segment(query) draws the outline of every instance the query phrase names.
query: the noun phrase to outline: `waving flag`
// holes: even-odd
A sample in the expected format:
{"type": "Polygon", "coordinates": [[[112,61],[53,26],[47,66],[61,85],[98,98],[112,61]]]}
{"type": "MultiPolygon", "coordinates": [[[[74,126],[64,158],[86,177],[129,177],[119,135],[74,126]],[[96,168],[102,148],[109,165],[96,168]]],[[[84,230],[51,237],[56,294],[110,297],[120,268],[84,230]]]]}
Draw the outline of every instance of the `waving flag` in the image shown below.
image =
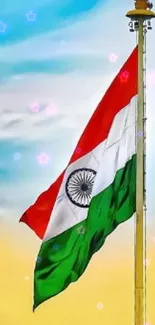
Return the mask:
{"type": "Polygon", "coordinates": [[[100,249],[108,235],[121,223],[129,219],[134,213],[136,209],[136,146],[135,139],[136,107],[138,88],[138,49],[136,47],[114,80],[95,111],[82,135],[66,169],[49,189],[40,195],[35,204],[30,207],[22,216],[21,221],[25,222],[43,240],[36,265],[34,281],[34,309],[42,302],[59,293],[63,290],[72,282],[76,281],[82,274],[86,268],[93,254],[100,249]]]}

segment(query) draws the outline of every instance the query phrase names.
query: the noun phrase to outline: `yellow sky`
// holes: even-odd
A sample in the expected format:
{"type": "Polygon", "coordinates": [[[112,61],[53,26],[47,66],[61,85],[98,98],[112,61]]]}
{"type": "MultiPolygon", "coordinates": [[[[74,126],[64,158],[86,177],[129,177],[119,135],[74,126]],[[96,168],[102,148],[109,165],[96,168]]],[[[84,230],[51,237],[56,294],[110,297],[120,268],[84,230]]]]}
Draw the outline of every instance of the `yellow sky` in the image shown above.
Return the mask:
{"type": "MultiPolygon", "coordinates": [[[[44,324],[49,325],[53,324],[60,325],[101,325],[105,324],[114,325],[129,325],[133,324],[134,301],[133,242],[133,225],[130,221],[125,224],[120,226],[109,238],[104,246],[93,258],[86,271],[79,281],[73,284],[63,293],[45,303],[38,308],[34,314],[32,312],[32,301],[33,269],[36,255],[40,245],[39,241],[29,229],[24,225],[18,224],[13,227],[9,226],[1,227],[0,236],[0,321],[0,325],[40,325],[44,324]]],[[[147,268],[147,323],[151,325],[155,324],[155,243],[149,239],[148,248],[148,256],[150,264],[147,268]]]]}

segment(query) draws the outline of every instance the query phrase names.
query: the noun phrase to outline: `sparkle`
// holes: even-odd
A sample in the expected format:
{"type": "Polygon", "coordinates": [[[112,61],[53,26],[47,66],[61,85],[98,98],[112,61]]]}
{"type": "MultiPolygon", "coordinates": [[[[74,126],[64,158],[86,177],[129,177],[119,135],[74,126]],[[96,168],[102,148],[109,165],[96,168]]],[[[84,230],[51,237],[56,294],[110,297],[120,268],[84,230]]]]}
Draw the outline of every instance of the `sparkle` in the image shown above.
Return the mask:
{"type": "Polygon", "coordinates": [[[21,158],[21,154],[19,153],[15,153],[13,156],[14,160],[19,160],[21,158]]]}
{"type": "Polygon", "coordinates": [[[56,116],[58,113],[58,111],[55,105],[54,104],[52,104],[48,106],[47,105],[46,112],[48,115],[56,116]]]}
{"type": "Polygon", "coordinates": [[[55,244],[51,247],[56,251],[60,248],[60,245],[59,244],[55,244]]]}
{"type": "Polygon", "coordinates": [[[147,74],[147,78],[148,82],[152,85],[155,85],[155,72],[154,71],[147,74]]]}
{"type": "Polygon", "coordinates": [[[139,131],[137,134],[138,137],[143,137],[143,131],[139,131]]]}
{"type": "Polygon", "coordinates": [[[152,240],[155,244],[155,235],[152,239],[152,240]]]}
{"type": "Polygon", "coordinates": [[[0,22],[0,33],[4,33],[6,31],[7,25],[5,24],[1,21],[0,22]]]}
{"type": "Polygon", "coordinates": [[[31,10],[30,12],[26,14],[27,20],[29,21],[33,21],[34,22],[36,18],[36,14],[34,14],[31,10]]]}
{"type": "Polygon", "coordinates": [[[85,231],[85,227],[81,226],[80,227],[79,226],[77,230],[79,234],[85,234],[86,230],[85,231]]]}
{"type": "Polygon", "coordinates": [[[114,53],[110,54],[109,58],[110,62],[116,62],[118,58],[119,57],[115,54],[114,53]]]}
{"type": "Polygon", "coordinates": [[[37,157],[38,161],[40,165],[47,164],[48,164],[49,160],[49,156],[45,153],[43,153],[38,156],[37,157]]]}
{"type": "Polygon", "coordinates": [[[60,43],[61,45],[65,45],[66,43],[66,41],[65,40],[61,40],[60,43]]]}
{"type": "Polygon", "coordinates": [[[25,276],[25,280],[27,281],[31,278],[29,276],[25,276]]]}
{"type": "Polygon", "coordinates": [[[128,81],[129,76],[129,72],[127,71],[123,71],[120,75],[119,77],[121,82],[124,83],[128,81]]]}
{"type": "Polygon", "coordinates": [[[79,154],[81,153],[82,149],[79,147],[78,146],[75,150],[76,153],[79,154]]]}
{"type": "Polygon", "coordinates": [[[97,305],[97,307],[99,310],[103,309],[104,306],[103,303],[99,302],[97,305]]]}
{"type": "Polygon", "coordinates": [[[39,110],[39,106],[36,102],[34,103],[30,106],[31,111],[34,112],[38,112],[39,110]]]}
{"type": "Polygon", "coordinates": [[[146,267],[150,266],[150,262],[148,258],[145,260],[145,265],[146,267]]]}
{"type": "Polygon", "coordinates": [[[36,263],[40,263],[42,260],[42,258],[38,256],[36,263]]]}

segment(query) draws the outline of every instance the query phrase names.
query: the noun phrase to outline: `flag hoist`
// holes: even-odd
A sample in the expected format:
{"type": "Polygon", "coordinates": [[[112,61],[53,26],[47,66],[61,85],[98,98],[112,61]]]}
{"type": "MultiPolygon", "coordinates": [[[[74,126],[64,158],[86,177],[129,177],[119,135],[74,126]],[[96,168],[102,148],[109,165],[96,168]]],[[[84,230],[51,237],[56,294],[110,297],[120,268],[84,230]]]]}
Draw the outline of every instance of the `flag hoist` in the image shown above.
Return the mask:
{"type": "Polygon", "coordinates": [[[145,69],[144,64],[144,54],[146,55],[144,47],[146,39],[146,31],[152,29],[151,24],[151,19],[155,18],[155,14],[152,10],[153,4],[145,0],[136,0],[135,3],[135,9],[130,11],[125,15],[131,19],[129,24],[131,33],[135,31],[138,33],[138,94],[137,117],[136,133],[137,151],[137,162],[136,193],[136,216],[135,239],[135,325],[144,325],[145,321],[145,314],[146,312],[144,302],[146,289],[145,286],[146,284],[144,280],[146,275],[146,269],[144,268],[145,262],[145,255],[144,253],[146,248],[145,245],[145,234],[144,227],[146,227],[145,221],[144,219],[146,211],[145,192],[145,161],[146,157],[145,148],[145,141],[146,137],[145,130],[146,117],[145,112],[145,82],[144,73],[145,69]]]}

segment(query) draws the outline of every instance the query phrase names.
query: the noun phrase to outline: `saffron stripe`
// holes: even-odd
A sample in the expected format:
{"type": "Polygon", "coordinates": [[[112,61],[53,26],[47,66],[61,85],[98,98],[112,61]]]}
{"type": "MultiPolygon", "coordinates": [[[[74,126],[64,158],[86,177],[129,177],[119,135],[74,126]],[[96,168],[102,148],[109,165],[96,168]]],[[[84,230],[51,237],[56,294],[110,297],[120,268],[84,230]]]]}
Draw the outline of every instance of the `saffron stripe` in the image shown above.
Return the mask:
{"type": "MultiPolygon", "coordinates": [[[[123,108],[128,105],[132,97],[136,95],[138,91],[137,79],[138,67],[138,47],[136,47],[114,80],[95,111],[89,122],[78,143],[70,160],[68,165],[72,163],[94,149],[98,145],[107,138],[110,129],[114,118],[117,113],[123,108]],[[94,134],[94,130],[96,133],[92,139],[91,135],[94,134]],[[80,148],[80,150],[76,149],[80,148]]],[[[58,194],[60,189],[61,184],[64,176],[64,171],[58,178],[50,187],[47,191],[43,192],[38,198],[36,202],[24,213],[20,220],[20,221],[25,223],[41,238],[43,238],[58,194]]]]}

